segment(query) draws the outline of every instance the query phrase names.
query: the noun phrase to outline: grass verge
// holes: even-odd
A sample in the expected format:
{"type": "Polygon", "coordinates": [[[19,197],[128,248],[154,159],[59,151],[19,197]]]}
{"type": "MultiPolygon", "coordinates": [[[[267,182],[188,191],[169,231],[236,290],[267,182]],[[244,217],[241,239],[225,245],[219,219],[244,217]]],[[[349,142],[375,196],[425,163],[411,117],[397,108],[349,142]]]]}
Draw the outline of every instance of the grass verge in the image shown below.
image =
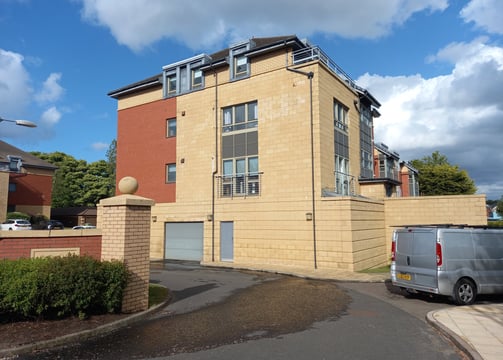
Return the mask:
{"type": "Polygon", "coordinates": [[[160,285],[154,284],[149,284],[149,307],[159,304],[165,301],[169,298],[169,290],[165,287],[160,285]]]}

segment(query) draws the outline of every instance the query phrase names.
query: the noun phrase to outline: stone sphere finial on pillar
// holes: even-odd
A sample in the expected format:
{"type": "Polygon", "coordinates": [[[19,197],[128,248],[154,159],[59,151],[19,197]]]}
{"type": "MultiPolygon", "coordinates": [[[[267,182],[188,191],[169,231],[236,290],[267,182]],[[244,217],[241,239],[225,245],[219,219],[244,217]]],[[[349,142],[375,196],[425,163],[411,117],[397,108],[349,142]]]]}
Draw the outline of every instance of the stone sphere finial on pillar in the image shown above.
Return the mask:
{"type": "Polygon", "coordinates": [[[135,178],[130,176],[127,176],[122,178],[119,182],[118,187],[119,187],[119,191],[124,194],[129,194],[131,195],[135,193],[138,189],[138,182],[135,178]]]}

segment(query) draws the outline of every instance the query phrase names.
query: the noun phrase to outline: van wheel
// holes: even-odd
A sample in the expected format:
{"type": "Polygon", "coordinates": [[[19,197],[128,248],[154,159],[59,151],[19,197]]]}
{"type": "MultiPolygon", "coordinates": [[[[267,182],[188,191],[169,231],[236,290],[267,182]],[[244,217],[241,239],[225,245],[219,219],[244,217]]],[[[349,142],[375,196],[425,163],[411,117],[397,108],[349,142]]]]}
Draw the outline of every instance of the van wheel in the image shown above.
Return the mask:
{"type": "Polygon", "coordinates": [[[454,300],[457,305],[470,305],[474,303],[476,296],[477,291],[474,282],[468,279],[463,278],[456,283],[454,287],[454,300]]]}

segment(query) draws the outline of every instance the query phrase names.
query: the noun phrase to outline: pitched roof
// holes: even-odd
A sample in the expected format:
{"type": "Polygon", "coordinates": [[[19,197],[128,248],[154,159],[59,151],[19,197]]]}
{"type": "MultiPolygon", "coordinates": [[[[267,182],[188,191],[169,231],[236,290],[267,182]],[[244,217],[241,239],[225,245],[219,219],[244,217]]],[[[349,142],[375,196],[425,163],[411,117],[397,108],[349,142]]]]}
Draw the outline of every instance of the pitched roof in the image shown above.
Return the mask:
{"type": "Polygon", "coordinates": [[[21,158],[24,167],[41,168],[53,170],[57,170],[57,166],[55,166],[46,161],[42,160],[31,154],[13,146],[5,142],[0,140],[0,163],[9,163],[10,161],[8,155],[16,157],[21,158]]]}
{"type": "MultiPolygon", "coordinates": [[[[255,53],[261,53],[271,49],[271,50],[281,46],[293,46],[297,48],[306,46],[302,41],[298,39],[296,35],[289,35],[285,36],[268,37],[258,38],[252,38],[248,40],[252,47],[246,52],[250,54],[255,53]]],[[[126,95],[137,91],[142,90],[156,86],[162,85],[162,73],[160,73],[143,80],[130,84],[115,90],[110,91],[107,95],[116,99],[123,95],[126,95]]],[[[226,64],[226,59],[232,46],[221,50],[210,55],[211,60],[210,64],[203,67],[206,68],[214,64],[226,64]]]]}

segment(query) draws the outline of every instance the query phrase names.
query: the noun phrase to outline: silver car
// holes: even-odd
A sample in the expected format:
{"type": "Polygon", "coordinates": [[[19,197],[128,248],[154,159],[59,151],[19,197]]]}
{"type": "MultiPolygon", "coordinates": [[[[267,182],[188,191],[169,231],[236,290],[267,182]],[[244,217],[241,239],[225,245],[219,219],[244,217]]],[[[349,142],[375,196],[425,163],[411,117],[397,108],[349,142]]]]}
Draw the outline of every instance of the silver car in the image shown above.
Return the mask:
{"type": "Polygon", "coordinates": [[[31,224],[28,220],[22,219],[7,219],[4,223],[0,224],[0,229],[3,230],[10,230],[8,231],[17,230],[30,230],[32,229],[31,224]]]}

